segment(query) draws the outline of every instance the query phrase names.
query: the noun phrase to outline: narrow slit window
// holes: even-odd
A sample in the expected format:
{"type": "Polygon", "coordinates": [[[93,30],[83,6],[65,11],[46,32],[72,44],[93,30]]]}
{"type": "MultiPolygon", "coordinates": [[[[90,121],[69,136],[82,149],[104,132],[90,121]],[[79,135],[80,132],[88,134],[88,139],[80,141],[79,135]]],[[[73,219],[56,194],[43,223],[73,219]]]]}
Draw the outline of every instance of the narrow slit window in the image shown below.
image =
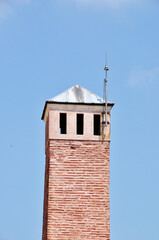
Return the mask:
{"type": "Polygon", "coordinates": [[[77,135],[83,135],[83,131],[84,121],[84,115],[82,114],[77,114],[77,135]]]}
{"type": "Polygon", "coordinates": [[[100,135],[100,115],[94,115],[94,135],[100,135]]]}
{"type": "Polygon", "coordinates": [[[66,117],[66,113],[60,113],[60,134],[66,134],[67,132],[66,124],[67,122],[66,117]]]}

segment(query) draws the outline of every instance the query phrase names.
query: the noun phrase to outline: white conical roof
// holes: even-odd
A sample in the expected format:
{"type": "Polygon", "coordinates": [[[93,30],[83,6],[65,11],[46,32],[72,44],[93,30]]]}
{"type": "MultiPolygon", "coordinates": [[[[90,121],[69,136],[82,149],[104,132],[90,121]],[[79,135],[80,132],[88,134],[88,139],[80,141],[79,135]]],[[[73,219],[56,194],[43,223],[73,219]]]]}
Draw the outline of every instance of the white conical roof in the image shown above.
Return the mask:
{"type": "Polygon", "coordinates": [[[53,98],[48,100],[50,102],[55,102],[78,103],[98,103],[96,104],[102,103],[104,102],[103,98],[102,98],[98,96],[86,89],[78,85],[76,85],[71,88],[65,91],[59,95],[53,98]]]}

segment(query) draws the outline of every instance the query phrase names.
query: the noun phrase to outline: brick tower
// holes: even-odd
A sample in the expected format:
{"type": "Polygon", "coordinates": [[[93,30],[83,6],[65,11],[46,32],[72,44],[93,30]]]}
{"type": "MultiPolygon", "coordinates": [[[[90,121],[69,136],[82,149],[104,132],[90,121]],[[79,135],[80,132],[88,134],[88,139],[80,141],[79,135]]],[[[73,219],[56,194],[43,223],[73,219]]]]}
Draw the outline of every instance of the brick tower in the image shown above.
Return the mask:
{"type": "Polygon", "coordinates": [[[43,233],[42,240],[110,240],[110,234],[109,198],[109,160],[110,138],[110,111],[114,103],[107,103],[107,118],[108,122],[107,127],[102,123],[105,118],[104,113],[104,100],[80,86],[76,85],[54,98],[46,101],[42,117],[45,122],[45,151],[46,155],[45,176],[44,204],[43,223],[43,233]]]}

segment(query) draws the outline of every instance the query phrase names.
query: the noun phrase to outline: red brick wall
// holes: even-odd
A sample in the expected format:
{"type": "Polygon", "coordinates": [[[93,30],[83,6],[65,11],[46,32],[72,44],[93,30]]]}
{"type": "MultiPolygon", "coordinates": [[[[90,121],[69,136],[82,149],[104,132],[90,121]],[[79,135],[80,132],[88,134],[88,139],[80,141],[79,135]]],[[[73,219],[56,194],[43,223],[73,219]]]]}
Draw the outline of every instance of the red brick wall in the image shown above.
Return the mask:
{"type": "Polygon", "coordinates": [[[43,231],[43,240],[89,240],[87,239],[96,240],[110,240],[110,234],[109,203],[109,148],[110,142],[88,141],[51,140],[50,139],[48,146],[48,151],[46,151],[46,160],[45,185],[43,231]]]}
{"type": "Polygon", "coordinates": [[[49,128],[49,119],[48,117],[46,122],[45,129],[45,152],[46,156],[45,169],[45,177],[44,194],[44,199],[43,216],[43,231],[42,240],[47,239],[47,233],[48,217],[48,192],[49,176],[49,160],[50,156],[49,151],[50,149],[48,145],[49,141],[48,142],[49,128]]]}

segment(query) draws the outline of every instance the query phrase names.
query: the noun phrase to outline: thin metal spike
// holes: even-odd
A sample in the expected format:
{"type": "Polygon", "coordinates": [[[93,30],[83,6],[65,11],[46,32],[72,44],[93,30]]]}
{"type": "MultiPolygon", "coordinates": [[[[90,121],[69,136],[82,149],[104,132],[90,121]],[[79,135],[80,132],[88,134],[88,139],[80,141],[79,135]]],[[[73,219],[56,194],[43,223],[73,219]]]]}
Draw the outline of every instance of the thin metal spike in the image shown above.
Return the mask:
{"type": "Polygon", "coordinates": [[[105,70],[105,80],[104,78],[105,86],[105,125],[107,128],[107,72],[109,69],[107,65],[107,52],[106,55],[106,62],[104,70],[105,70]]]}
{"type": "Polygon", "coordinates": [[[105,54],[105,66],[107,66],[107,51],[105,54]]]}

